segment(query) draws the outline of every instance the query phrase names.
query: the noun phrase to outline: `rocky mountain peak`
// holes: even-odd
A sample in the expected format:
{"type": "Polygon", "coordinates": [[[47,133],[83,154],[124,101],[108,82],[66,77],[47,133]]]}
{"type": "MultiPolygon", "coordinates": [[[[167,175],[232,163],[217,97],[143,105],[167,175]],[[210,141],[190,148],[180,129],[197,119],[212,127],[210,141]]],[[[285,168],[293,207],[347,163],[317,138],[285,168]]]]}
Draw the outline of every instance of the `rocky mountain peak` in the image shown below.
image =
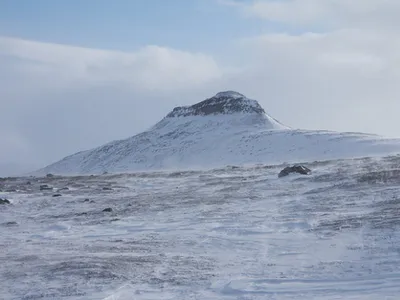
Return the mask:
{"type": "Polygon", "coordinates": [[[216,115],[221,114],[248,113],[259,114],[265,113],[264,109],[260,105],[256,100],[249,99],[244,95],[234,91],[223,91],[218,93],[214,96],[191,106],[185,106],[173,108],[175,109],[167,115],[167,118],[177,117],[196,116],[216,115]]]}

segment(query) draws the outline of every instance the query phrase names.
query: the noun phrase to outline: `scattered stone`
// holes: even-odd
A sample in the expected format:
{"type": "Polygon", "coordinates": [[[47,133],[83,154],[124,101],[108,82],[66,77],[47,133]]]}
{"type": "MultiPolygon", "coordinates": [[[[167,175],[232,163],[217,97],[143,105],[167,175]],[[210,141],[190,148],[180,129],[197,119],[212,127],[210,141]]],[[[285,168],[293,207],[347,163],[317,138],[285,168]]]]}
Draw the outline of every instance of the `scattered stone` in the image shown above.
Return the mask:
{"type": "Polygon", "coordinates": [[[54,176],[55,175],[50,173],[45,176],[48,178],[53,178],[54,176]]]}
{"type": "Polygon", "coordinates": [[[105,191],[109,191],[114,190],[110,187],[103,187],[104,192],[105,191]]]}
{"type": "Polygon", "coordinates": [[[8,199],[1,199],[0,197],[0,205],[8,204],[12,204],[11,203],[8,199]]]}
{"type": "Polygon", "coordinates": [[[102,211],[104,212],[112,212],[112,208],[107,208],[102,211]]]}
{"type": "Polygon", "coordinates": [[[27,185],[31,185],[32,184],[31,181],[27,181],[26,184],[27,185]]]}
{"type": "Polygon", "coordinates": [[[55,194],[51,197],[61,197],[63,195],[61,194],[55,194]]]}
{"type": "Polygon", "coordinates": [[[46,184],[43,185],[40,185],[40,189],[41,191],[48,190],[52,190],[54,189],[46,184]]]}
{"type": "Polygon", "coordinates": [[[300,165],[295,165],[293,166],[284,168],[278,175],[279,178],[287,176],[292,173],[297,173],[303,175],[309,175],[311,172],[312,171],[308,168],[304,166],[300,165]]]}
{"type": "Polygon", "coordinates": [[[109,222],[113,222],[121,220],[118,218],[114,218],[116,219],[113,219],[109,222]]]}
{"type": "Polygon", "coordinates": [[[94,202],[96,201],[92,200],[88,203],[96,203],[94,202]]]}
{"type": "Polygon", "coordinates": [[[11,222],[6,222],[1,224],[1,225],[9,227],[13,226],[17,226],[18,224],[18,223],[14,221],[9,221],[11,222]]]}
{"type": "Polygon", "coordinates": [[[90,200],[91,199],[88,198],[84,199],[84,202],[89,202],[90,200]]]}

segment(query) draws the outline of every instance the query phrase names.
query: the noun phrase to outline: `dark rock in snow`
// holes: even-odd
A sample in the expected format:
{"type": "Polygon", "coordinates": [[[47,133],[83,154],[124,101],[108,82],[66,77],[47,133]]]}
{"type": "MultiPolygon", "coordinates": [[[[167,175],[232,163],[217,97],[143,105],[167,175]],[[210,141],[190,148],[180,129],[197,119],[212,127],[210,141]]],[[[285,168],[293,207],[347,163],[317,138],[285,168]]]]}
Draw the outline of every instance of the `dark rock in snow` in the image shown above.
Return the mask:
{"type": "Polygon", "coordinates": [[[14,221],[9,221],[11,222],[7,222],[0,224],[3,226],[10,227],[19,225],[18,224],[18,223],[14,221]]]}
{"type": "Polygon", "coordinates": [[[112,208],[107,208],[102,211],[104,212],[112,212],[112,208]]]}
{"type": "Polygon", "coordinates": [[[8,199],[1,199],[0,197],[0,205],[8,204],[12,204],[11,203],[8,199]]]}
{"type": "Polygon", "coordinates": [[[63,195],[59,194],[55,194],[51,197],[61,197],[63,195]]]}
{"type": "Polygon", "coordinates": [[[54,176],[54,175],[50,173],[45,176],[48,178],[53,178],[54,176]]]}
{"type": "Polygon", "coordinates": [[[304,175],[307,175],[311,173],[311,170],[308,168],[304,166],[300,165],[293,165],[295,166],[290,166],[283,169],[278,175],[279,178],[287,176],[292,173],[296,173],[304,175]]]}
{"type": "Polygon", "coordinates": [[[110,187],[103,187],[104,192],[105,191],[109,191],[114,190],[110,187]]]}
{"type": "Polygon", "coordinates": [[[41,191],[46,190],[52,190],[54,189],[46,184],[43,185],[40,185],[40,189],[41,191]]]}

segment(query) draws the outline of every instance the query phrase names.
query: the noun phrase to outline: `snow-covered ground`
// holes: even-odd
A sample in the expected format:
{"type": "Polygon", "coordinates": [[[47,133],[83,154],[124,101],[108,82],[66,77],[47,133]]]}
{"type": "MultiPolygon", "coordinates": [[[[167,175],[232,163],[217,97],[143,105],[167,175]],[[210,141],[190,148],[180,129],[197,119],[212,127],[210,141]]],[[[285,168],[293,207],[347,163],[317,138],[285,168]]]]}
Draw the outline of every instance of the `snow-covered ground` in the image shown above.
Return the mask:
{"type": "Polygon", "coordinates": [[[278,179],[277,175],[282,167],[261,165],[242,167],[230,167],[205,171],[159,172],[79,177],[21,178],[0,181],[0,198],[8,198],[13,204],[0,206],[0,299],[279,299],[398,299],[400,292],[400,157],[392,157],[307,163],[313,173],[309,176],[295,175],[278,179]],[[54,187],[53,191],[39,191],[41,183],[54,187]],[[59,192],[62,197],[51,197],[59,192]],[[111,213],[102,211],[111,207],[111,213]],[[70,189],[57,191],[65,187],[70,189]]]}

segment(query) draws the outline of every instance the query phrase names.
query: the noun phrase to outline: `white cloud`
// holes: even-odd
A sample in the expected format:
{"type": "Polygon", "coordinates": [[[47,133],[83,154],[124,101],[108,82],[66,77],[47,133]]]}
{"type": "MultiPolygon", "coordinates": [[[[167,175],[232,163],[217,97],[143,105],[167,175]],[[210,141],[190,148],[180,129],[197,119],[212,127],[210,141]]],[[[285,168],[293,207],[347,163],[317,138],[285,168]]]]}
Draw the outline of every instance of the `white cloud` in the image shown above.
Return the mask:
{"type": "Polygon", "coordinates": [[[82,84],[110,84],[114,82],[127,84],[135,88],[147,90],[157,89],[162,90],[173,90],[201,85],[221,77],[221,71],[212,57],[199,53],[193,53],[155,46],[146,46],[136,52],[130,53],[83,48],[9,38],[0,37],[0,57],[2,64],[7,64],[13,73],[31,79],[36,78],[35,85],[42,85],[46,88],[65,86],[76,86],[82,84]],[[9,63],[10,58],[14,61],[9,63]]]}
{"type": "Polygon", "coordinates": [[[281,116],[286,123],[297,123],[299,127],[332,129],[341,131],[352,130],[377,133],[394,136],[399,136],[400,132],[396,127],[397,122],[396,111],[400,111],[400,102],[397,97],[400,93],[400,87],[397,83],[400,79],[400,45],[395,38],[395,35],[374,33],[365,34],[355,30],[342,30],[323,34],[308,34],[293,36],[286,34],[272,34],[253,38],[242,41],[242,47],[248,51],[253,62],[252,75],[256,80],[257,96],[273,99],[280,104],[273,105],[276,114],[281,116]]]}
{"type": "Polygon", "coordinates": [[[400,24],[398,13],[400,9],[400,2],[396,0],[298,0],[258,0],[245,2],[232,0],[223,0],[221,3],[239,8],[245,15],[259,17],[267,20],[299,25],[322,25],[334,28],[345,28],[349,26],[357,28],[366,27],[375,28],[378,26],[389,27],[400,24]]]}

